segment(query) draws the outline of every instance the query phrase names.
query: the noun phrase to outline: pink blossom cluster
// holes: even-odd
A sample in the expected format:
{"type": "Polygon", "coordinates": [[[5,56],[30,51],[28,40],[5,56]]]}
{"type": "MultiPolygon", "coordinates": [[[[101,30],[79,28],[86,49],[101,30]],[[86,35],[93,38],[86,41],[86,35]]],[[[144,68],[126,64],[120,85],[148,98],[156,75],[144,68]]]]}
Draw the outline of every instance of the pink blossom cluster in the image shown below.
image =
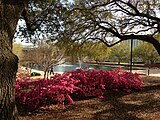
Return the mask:
{"type": "Polygon", "coordinates": [[[39,108],[40,107],[50,104],[55,104],[64,105],[64,101],[67,100],[72,104],[74,104],[74,102],[70,96],[70,94],[71,94],[78,89],[75,85],[75,84],[80,81],[70,78],[64,74],[65,75],[55,74],[54,76],[49,79],[40,79],[34,80],[26,79],[26,82],[23,78],[22,81],[18,80],[17,79],[16,86],[16,101],[18,109],[20,112],[25,113],[33,111],[39,108]]]}
{"type": "Polygon", "coordinates": [[[70,78],[72,78],[80,80],[81,81],[75,84],[75,85],[80,88],[81,88],[82,92],[81,95],[84,94],[84,96],[95,96],[102,97],[105,91],[108,90],[118,91],[131,92],[131,90],[137,90],[141,89],[143,82],[141,78],[138,73],[133,73],[122,70],[119,68],[118,68],[111,71],[103,70],[98,71],[96,70],[87,70],[87,71],[80,69],[73,71],[67,74],[70,74],[70,78]]]}
{"type": "Polygon", "coordinates": [[[16,88],[16,100],[17,106],[19,111],[25,113],[31,112],[43,106],[54,104],[62,105],[63,106],[67,103],[74,104],[74,100],[77,100],[88,97],[97,97],[102,98],[104,97],[104,93],[108,90],[112,90],[116,92],[119,91],[132,92],[130,91],[136,89],[140,90],[143,83],[142,80],[139,75],[135,73],[135,74],[117,69],[116,69],[112,71],[100,70],[101,71],[93,70],[85,70],[79,69],[77,70],[65,73],[61,75],[60,74],[56,74],[49,79],[43,79],[31,80],[28,76],[27,78],[23,77],[17,77],[16,88]]]}

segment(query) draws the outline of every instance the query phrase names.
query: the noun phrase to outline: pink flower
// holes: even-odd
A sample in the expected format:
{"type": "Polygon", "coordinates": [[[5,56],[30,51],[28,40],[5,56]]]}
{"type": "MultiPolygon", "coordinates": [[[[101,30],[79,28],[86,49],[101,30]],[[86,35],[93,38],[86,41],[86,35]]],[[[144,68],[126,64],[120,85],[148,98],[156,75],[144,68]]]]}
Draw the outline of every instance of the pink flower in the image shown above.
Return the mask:
{"type": "Polygon", "coordinates": [[[98,96],[98,98],[103,99],[105,97],[103,96],[98,96]]]}
{"type": "Polygon", "coordinates": [[[23,102],[27,101],[26,100],[26,96],[23,97],[23,102]]]}

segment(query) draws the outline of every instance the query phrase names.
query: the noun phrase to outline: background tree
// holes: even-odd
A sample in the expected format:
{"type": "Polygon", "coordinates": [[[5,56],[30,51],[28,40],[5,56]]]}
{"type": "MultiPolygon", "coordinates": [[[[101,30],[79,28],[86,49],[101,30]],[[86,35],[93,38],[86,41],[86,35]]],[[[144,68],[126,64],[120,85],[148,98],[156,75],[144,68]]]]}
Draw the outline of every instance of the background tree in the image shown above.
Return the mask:
{"type": "Polygon", "coordinates": [[[78,60],[78,58],[80,54],[81,50],[80,52],[80,44],[77,42],[73,42],[70,38],[66,37],[68,38],[63,38],[63,40],[59,40],[56,44],[56,46],[58,46],[64,53],[64,55],[66,59],[66,61],[73,63],[71,64],[76,64],[78,60]]]}
{"type": "Polygon", "coordinates": [[[63,58],[64,58],[64,54],[58,47],[53,44],[50,44],[42,43],[38,45],[39,46],[27,51],[26,56],[27,58],[28,56],[29,61],[39,66],[44,72],[44,78],[46,78],[47,77],[48,79],[48,74],[49,70],[58,64],[60,64],[61,63],[63,58]]]}
{"type": "Polygon", "coordinates": [[[111,52],[110,48],[107,47],[107,46],[100,42],[87,42],[84,46],[84,50],[86,53],[87,58],[91,60],[93,60],[97,62],[108,58],[111,52]]]}
{"type": "Polygon", "coordinates": [[[117,63],[120,64],[120,62],[124,61],[122,62],[128,62],[130,57],[130,49],[128,45],[124,42],[121,43],[116,45],[111,48],[110,60],[111,59],[113,59],[119,62],[117,63]]]}
{"type": "Polygon", "coordinates": [[[104,0],[94,1],[86,0],[80,1],[82,0],[76,0],[75,4],[74,2],[74,8],[71,10],[70,17],[67,19],[72,21],[72,25],[69,32],[73,33],[73,38],[80,40],[80,39],[93,40],[99,40],[105,44],[110,47],[123,41],[128,40],[135,39],[144,41],[152,44],[158,52],[160,56],[160,44],[158,40],[153,36],[156,35],[160,32],[160,19],[158,15],[160,11],[159,9],[160,1],[150,0],[143,0],[139,1],[135,0],[104,0]],[[110,39],[113,38],[113,40],[110,39]]]}
{"type": "Polygon", "coordinates": [[[75,42],[71,40],[63,40],[58,42],[58,46],[60,46],[62,50],[66,52],[65,53],[66,57],[70,59],[72,61],[70,62],[74,64],[78,62],[79,62],[81,65],[83,61],[84,63],[84,60],[94,60],[98,62],[100,60],[105,59],[109,56],[110,52],[110,49],[103,44],[104,43],[97,42],[87,41],[87,43],[84,39],[84,42],[75,42]]]}
{"type": "Polygon", "coordinates": [[[160,55],[159,57],[158,53],[152,45],[145,42],[139,45],[139,46],[135,48],[133,54],[134,52],[134,57],[140,60],[145,63],[149,64],[150,63],[151,64],[157,62],[159,62],[160,60],[160,55]]]}
{"type": "Polygon", "coordinates": [[[22,60],[23,54],[23,48],[22,44],[18,43],[13,43],[13,53],[18,56],[20,62],[22,60]]]}

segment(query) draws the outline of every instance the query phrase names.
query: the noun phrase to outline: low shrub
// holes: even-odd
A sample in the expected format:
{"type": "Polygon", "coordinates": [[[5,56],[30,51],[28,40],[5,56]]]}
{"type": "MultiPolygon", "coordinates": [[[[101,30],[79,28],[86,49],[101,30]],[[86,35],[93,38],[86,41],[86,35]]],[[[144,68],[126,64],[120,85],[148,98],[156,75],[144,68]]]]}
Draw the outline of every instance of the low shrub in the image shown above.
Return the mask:
{"type": "Polygon", "coordinates": [[[93,70],[87,70],[77,69],[77,70],[65,73],[61,75],[60,74],[56,74],[49,79],[50,80],[43,79],[39,79],[32,81],[31,78],[23,79],[25,78],[18,78],[17,76],[16,89],[16,101],[19,112],[24,113],[32,112],[40,107],[52,104],[57,104],[62,106],[63,108],[66,103],[74,104],[74,100],[78,100],[83,98],[92,97],[96,97],[103,98],[104,94],[107,90],[111,90],[117,92],[121,91],[130,92],[133,90],[137,90],[141,89],[142,84],[142,80],[139,75],[135,73],[135,74],[117,69],[116,69],[112,71],[100,70],[101,71],[93,70]]]}
{"type": "Polygon", "coordinates": [[[36,72],[32,72],[31,75],[32,76],[40,76],[41,74],[36,72]]]}

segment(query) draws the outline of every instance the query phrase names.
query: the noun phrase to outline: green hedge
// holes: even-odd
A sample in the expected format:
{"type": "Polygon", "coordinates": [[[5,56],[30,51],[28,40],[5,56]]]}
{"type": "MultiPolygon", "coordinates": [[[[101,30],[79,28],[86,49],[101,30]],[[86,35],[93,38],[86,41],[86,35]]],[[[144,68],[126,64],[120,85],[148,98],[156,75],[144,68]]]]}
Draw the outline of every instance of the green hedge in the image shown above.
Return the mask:
{"type": "Polygon", "coordinates": [[[32,76],[40,76],[41,74],[36,72],[32,72],[31,75],[32,76]]]}

